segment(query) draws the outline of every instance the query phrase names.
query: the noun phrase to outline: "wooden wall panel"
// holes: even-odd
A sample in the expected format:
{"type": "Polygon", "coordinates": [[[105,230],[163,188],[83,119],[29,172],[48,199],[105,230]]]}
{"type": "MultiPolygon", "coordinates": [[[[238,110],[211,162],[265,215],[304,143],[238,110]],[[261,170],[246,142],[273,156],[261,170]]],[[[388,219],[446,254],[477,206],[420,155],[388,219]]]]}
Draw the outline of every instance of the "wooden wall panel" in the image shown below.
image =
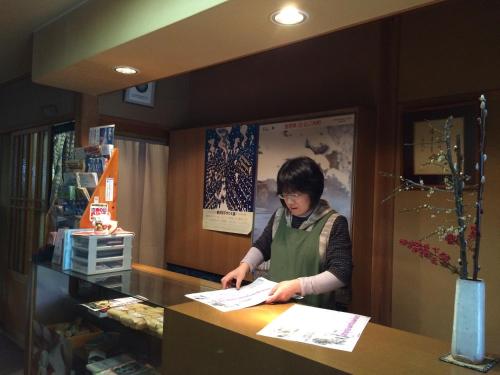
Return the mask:
{"type": "MultiPolygon", "coordinates": [[[[377,109],[380,96],[387,96],[386,87],[380,83],[381,65],[386,64],[386,53],[381,52],[386,47],[381,39],[381,22],[375,22],[291,45],[193,72],[189,76],[189,112],[185,123],[191,127],[235,123],[260,119],[285,118],[304,114],[331,111],[338,108],[364,107],[377,109]]],[[[246,237],[201,230],[203,185],[204,129],[171,131],[167,206],[166,255],[167,262],[223,274],[236,265],[250,245],[250,240],[246,237]]],[[[386,262],[373,273],[373,250],[382,257],[385,251],[392,253],[384,241],[377,250],[372,246],[374,233],[372,226],[375,221],[384,226],[386,217],[380,215],[374,217],[374,190],[375,163],[374,150],[376,146],[375,131],[378,119],[373,115],[365,122],[363,113],[359,113],[361,119],[357,149],[357,171],[353,195],[355,202],[353,224],[354,261],[352,310],[372,316],[370,305],[385,306],[391,302],[390,294],[378,295],[383,300],[373,301],[372,283],[389,288],[379,276],[385,272],[386,262]]],[[[387,153],[388,158],[394,158],[393,153],[387,153]]],[[[375,321],[384,320],[374,316],[375,321]]]]}
{"type": "Polygon", "coordinates": [[[380,45],[380,26],[378,21],[311,39],[305,41],[192,72],[189,76],[189,111],[186,123],[191,127],[291,116],[360,106],[373,108],[377,104],[380,45]]]}
{"type": "Polygon", "coordinates": [[[165,258],[166,262],[223,275],[237,265],[250,246],[250,236],[245,236],[206,230],[202,229],[203,182],[204,168],[204,145],[205,129],[200,127],[195,129],[179,130],[170,133],[170,150],[169,173],[167,187],[167,207],[166,244],[165,258]]]}
{"type": "MultiPolygon", "coordinates": [[[[498,208],[500,204],[500,106],[500,75],[497,70],[500,63],[500,49],[494,48],[500,39],[500,29],[497,24],[500,17],[500,2],[487,0],[474,1],[457,0],[443,2],[432,8],[419,10],[401,17],[398,99],[402,112],[428,107],[454,104],[477,99],[480,93],[485,93],[488,101],[486,181],[480,257],[481,271],[479,275],[487,284],[486,323],[486,348],[489,353],[500,353],[500,279],[498,271],[500,267],[500,217],[498,208]]],[[[413,239],[424,238],[439,224],[424,214],[407,213],[401,211],[430,201],[418,191],[397,195],[395,200],[394,225],[393,302],[392,325],[396,328],[450,341],[453,315],[453,298],[455,278],[446,270],[421,261],[398,243],[401,238],[413,239]]],[[[458,259],[458,248],[448,247],[452,259],[458,259]]],[[[433,202],[439,206],[450,205],[444,197],[433,202]]],[[[434,245],[445,246],[436,239],[429,239],[434,245]]],[[[401,141],[400,150],[404,150],[401,141]]]]}
{"type": "MultiPolygon", "coordinates": [[[[249,236],[237,235],[212,231],[202,230],[202,213],[204,158],[204,146],[205,128],[171,131],[171,140],[167,205],[166,256],[167,262],[219,274],[224,274],[237,265],[251,244],[249,236]]],[[[369,110],[349,109],[335,112],[334,114],[355,113],[357,124],[354,155],[355,165],[353,188],[353,216],[352,231],[354,272],[353,277],[353,298],[351,310],[366,315],[371,315],[373,195],[372,191],[374,171],[374,137],[376,125],[376,118],[369,110]]]]}

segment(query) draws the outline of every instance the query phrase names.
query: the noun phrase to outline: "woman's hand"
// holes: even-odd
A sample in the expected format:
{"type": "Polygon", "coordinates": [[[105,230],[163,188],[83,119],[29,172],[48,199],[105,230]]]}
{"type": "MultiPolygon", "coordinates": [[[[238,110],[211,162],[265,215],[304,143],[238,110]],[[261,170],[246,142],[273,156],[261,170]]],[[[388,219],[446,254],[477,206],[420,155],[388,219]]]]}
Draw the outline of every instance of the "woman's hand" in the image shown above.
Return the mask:
{"type": "Polygon", "coordinates": [[[278,283],[271,291],[269,296],[265,302],[267,303],[286,302],[291,299],[295,295],[301,295],[301,289],[300,282],[297,278],[293,280],[289,280],[278,283]]]}
{"type": "Polygon", "coordinates": [[[232,281],[235,280],[236,282],[236,289],[239,289],[241,285],[242,280],[243,280],[250,269],[250,266],[246,263],[242,262],[238,267],[231,271],[227,274],[221,279],[222,288],[224,289],[232,287],[232,281]]]}

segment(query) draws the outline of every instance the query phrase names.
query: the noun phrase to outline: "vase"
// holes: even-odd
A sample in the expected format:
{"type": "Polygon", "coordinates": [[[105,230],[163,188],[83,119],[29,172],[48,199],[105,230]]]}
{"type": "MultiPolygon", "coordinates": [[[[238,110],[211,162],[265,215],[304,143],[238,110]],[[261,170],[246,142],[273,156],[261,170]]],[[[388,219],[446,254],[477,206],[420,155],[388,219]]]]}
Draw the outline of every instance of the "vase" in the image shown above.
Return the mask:
{"type": "Polygon", "coordinates": [[[456,284],[454,314],[452,338],[452,348],[451,353],[454,359],[459,361],[476,364],[483,362],[485,355],[485,282],[481,280],[457,279],[456,284]]]}

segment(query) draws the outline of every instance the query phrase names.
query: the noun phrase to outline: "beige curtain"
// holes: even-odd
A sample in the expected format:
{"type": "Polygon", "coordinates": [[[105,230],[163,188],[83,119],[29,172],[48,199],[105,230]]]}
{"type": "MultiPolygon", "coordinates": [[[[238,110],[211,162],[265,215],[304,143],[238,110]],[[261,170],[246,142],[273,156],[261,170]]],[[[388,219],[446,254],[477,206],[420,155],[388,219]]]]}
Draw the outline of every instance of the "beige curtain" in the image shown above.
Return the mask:
{"type": "Polygon", "coordinates": [[[164,145],[151,143],[146,141],[121,138],[116,138],[115,145],[119,150],[119,173],[117,215],[119,225],[122,229],[133,231],[135,235],[132,256],[132,261],[164,268],[164,252],[166,209],[166,191],[168,160],[168,147],[164,145]]]}

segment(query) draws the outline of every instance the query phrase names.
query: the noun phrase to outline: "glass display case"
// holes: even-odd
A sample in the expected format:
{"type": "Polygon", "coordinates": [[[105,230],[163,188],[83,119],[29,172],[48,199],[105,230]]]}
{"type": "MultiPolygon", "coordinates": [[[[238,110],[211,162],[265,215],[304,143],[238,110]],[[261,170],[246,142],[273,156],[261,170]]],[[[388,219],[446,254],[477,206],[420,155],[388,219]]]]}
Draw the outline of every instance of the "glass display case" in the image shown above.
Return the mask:
{"type": "MultiPolygon", "coordinates": [[[[223,312],[201,303],[187,299],[184,294],[218,289],[220,284],[151,267],[136,264],[131,271],[89,276],[62,270],[58,267],[46,264],[36,264],[33,273],[31,323],[26,374],[94,374],[105,366],[99,363],[105,357],[124,363],[127,367],[106,374],[126,373],[131,374],[161,373],[166,374],[213,374],[236,373],[240,375],[271,374],[390,374],[412,373],[419,374],[471,374],[475,371],[454,366],[437,359],[449,351],[450,343],[372,323],[368,324],[352,352],[327,348],[258,335],[260,330],[293,304],[264,304],[229,312],[223,312]],[[136,296],[152,309],[163,309],[162,328],[163,334],[149,330],[143,325],[140,330],[128,321],[120,322],[108,316],[100,318],[81,305],[88,302],[136,296]]],[[[489,371],[496,374],[500,372],[498,366],[489,371]]]]}
{"type": "MultiPolygon", "coordinates": [[[[216,289],[219,284],[146,266],[140,266],[129,271],[115,272],[97,275],[85,275],[71,271],[63,271],[60,266],[48,263],[34,265],[32,285],[28,358],[25,374],[83,374],[97,373],[99,369],[98,365],[90,366],[108,358],[114,358],[117,363],[132,363],[136,366],[141,366],[137,373],[162,373],[162,345],[163,315],[165,307],[188,301],[185,294],[216,289]],[[127,305],[141,307],[140,311],[136,310],[119,310],[120,318],[108,316],[105,309],[97,312],[82,305],[92,302],[119,299],[125,297],[137,297],[141,305],[127,305]],[[156,324],[152,330],[150,323],[156,324]]],[[[136,373],[131,370],[129,364],[126,373],[136,373]]]]}

